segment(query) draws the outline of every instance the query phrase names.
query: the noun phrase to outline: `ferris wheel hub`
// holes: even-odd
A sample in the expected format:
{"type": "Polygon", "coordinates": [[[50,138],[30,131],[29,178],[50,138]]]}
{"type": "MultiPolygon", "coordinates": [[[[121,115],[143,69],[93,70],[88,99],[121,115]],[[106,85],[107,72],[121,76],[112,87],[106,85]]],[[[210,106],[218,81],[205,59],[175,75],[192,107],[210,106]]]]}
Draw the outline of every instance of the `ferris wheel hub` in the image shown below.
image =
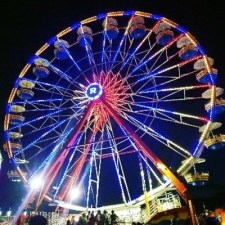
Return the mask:
{"type": "Polygon", "coordinates": [[[91,83],[86,89],[86,93],[85,93],[87,97],[91,100],[95,100],[97,99],[101,96],[103,91],[102,92],[102,88],[100,84],[96,83],[91,83]]]}

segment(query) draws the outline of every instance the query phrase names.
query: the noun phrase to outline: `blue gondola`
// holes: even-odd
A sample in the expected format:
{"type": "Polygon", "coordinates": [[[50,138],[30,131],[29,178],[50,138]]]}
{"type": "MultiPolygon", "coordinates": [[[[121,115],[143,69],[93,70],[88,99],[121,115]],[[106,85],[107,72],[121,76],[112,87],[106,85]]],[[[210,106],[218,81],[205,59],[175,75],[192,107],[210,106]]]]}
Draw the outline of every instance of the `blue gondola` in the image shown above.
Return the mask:
{"type": "Polygon", "coordinates": [[[145,35],[146,31],[145,25],[141,24],[137,24],[132,26],[131,25],[130,31],[129,31],[132,38],[137,39],[141,38],[145,35]]]}
{"type": "Polygon", "coordinates": [[[186,45],[188,46],[184,46],[179,52],[179,57],[184,60],[188,60],[194,57],[198,54],[198,50],[195,46],[191,45],[186,45]]]}
{"type": "Polygon", "coordinates": [[[63,47],[59,47],[59,48],[54,49],[54,54],[57,59],[61,60],[65,60],[69,58],[68,50],[63,47]]]}
{"type": "Polygon", "coordinates": [[[39,78],[44,78],[48,77],[48,76],[50,72],[46,67],[41,66],[37,66],[33,68],[33,74],[39,78]]]}
{"type": "Polygon", "coordinates": [[[217,69],[213,69],[211,73],[210,73],[205,69],[201,71],[196,75],[196,79],[201,83],[206,83],[215,84],[215,83],[217,76],[217,71],[218,73],[217,69]]]}
{"type": "Polygon", "coordinates": [[[112,25],[108,25],[110,26],[107,26],[105,30],[104,29],[104,33],[108,36],[109,39],[116,39],[118,35],[119,31],[117,27],[112,25]]]}
{"type": "Polygon", "coordinates": [[[34,95],[34,92],[33,91],[29,89],[22,88],[18,90],[17,93],[18,97],[23,100],[27,100],[31,99],[34,95]]]}
{"type": "Polygon", "coordinates": [[[157,42],[161,45],[166,45],[172,40],[174,36],[174,32],[170,30],[164,30],[166,31],[162,31],[157,34],[156,38],[157,42]]]}

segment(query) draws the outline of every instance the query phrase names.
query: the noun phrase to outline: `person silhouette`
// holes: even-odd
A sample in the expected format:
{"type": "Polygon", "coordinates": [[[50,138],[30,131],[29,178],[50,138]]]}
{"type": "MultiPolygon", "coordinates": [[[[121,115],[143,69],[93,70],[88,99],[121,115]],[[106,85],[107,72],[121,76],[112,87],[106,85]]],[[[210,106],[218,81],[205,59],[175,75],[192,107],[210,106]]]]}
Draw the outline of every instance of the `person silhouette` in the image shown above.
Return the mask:
{"type": "Polygon", "coordinates": [[[31,217],[28,224],[31,225],[47,225],[48,223],[47,219],[43,216],[41,215],[35,215],[31,217]]]}
{"type": "Polygon", "coordinates": [[[76,219],[74,215],[71,217],[71,219],[70,224],[73,225],[77,224],[76,223],[76,219]]]}
{"type": "Polygon", "coordinates": [[[110,220],[110,224],[112,225],[117,224],[118,220],[118,216],[115,214],[114,210],[111,211],[110,220]]]}

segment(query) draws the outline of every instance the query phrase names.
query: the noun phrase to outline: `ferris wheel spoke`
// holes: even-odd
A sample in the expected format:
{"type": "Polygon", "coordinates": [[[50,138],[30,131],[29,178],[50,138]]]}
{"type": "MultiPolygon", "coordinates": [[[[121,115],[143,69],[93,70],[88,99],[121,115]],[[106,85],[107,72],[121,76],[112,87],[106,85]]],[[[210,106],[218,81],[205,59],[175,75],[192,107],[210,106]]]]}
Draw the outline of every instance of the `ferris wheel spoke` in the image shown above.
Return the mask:
{"type": "Polygon", "coordinates": [[[159,113],[167,115],[171,115],[178,118],[178,121],[181,121],[186,118],[186,119],[190,119],[198,121],[202,121],[202,122],[206,123],[210,120],[205,117],[193,115],[187,113],[183,113],[178,111],[172,111],[157,107],[153,107],[149,106],[136,102],[137,103],[130,103],[130,105],[137,106],[143,109],[149,109],[147,110],[152,111],[153,114],[158,112],[159,113]]]}
{"type": "MultiPolygon", "coordinates": [[[[154,91],[150,90],[143,93],[137,94],[133,93],[132,95],[141,99],[144,99],[141,101],[136,103],[144,104],[155,103],[171,102],[184,101],[193,101],[203,99],[203,97],[201,96],[193,96],[187,92],[192,90],[193,89],[183,89],[182,91],[182,86],[180,91],[179,88],[177,90],[173,89],[167,91],[171,93],[167,93],[166,89],[165,92],[160,90],[154,91]],[[145,95],[147,94],[146,92],[151,93],[149,94],[156,93],[156,96],[145,95]],[[179,96],[176,96],[177,95],[179,96]]],[[[129,101],[124,102],[127,104],[133,104],[131,103],[135,104],[134,101],[131,102],[129,101]]],[[[207,84],[205,87],[201,87],[203,88],[209,88],[209,86],[207,84]]],[[[194,88],[193,90],[195,90],[200,87],[196,87],[196,89],[194,88]]]]}
{"type": "Polygon", "coordinates": [[[102,70],[106,72],[106,74],[109,70],[110,72],[110,60],[111,54],[111,50],[109,51],[110,53],[107,54],[106,52],[102,55],[104,55],[104,60],[103,58],[104,62],[102,65],[102,70]]]}
{"type": "Polygon", "coordinates": [[[60,191],[63,187],[63,184],[66,185],[65,183],[66,179],[71,180],[69,179],[74,179],[74,177],[70,175],[70,172],[75,165],[77,165],[78,160],[77,159],[74,163],[73,160],[75,157],[76,152],[78,151],[78,147],[81,142],[82,139],[84,135],[85,131],[83,132],[82,132],[80,136],[77,140],[73,147],[70,148],[72,152],[72,155],[71,153],[70,158],[63,172],[63,174],[60,178],[59,176],[59,181],[57,185],[57,189],[55,193],[54,194],[54,198],[56,198],[60,191]]]}
{"type": "Polygon", "coordinates": [[[88,27],[85,26],[85,27],[81,25],[79,29],[78,28],[79,32],[79,36],[80,35],[83,37],[84,45],[83,47],[85,48],[85,52],[86,52],[89,64],[91,66],[95,64],[94,61],[93,54],[92,56],[91,50],[91,46],[89,42],[90,41],[91,43],[91,39],[90,39],[86,37],[86,32],[88,35],[92,35],[92,30],[88,27]]]}
{"type": "MultiPolygon", "coordinates": [[[[74,113],[74,116],[78,116],[80,114],[79,112],[82,107],[82,105],[79,106],[79,105],[75,107],[75,106],[70,108],[66,107],[62,107],[62,106],[60,107],[56,105],[52,105],[52,107],[48,105],[40,104],[31,104],[29,105],[30,109],[27,109],[26,112],[35,112],[35,114],[38,110],[38,113],[43,113],[41,114],[53,111],[57,111],[60,108],[61,111],[68,111],[69,108],[70,110],[70,111],[74,113]]],[[[66,116],[66,112],[65,114],[63,114],[59,116],[57,115],[58,117],[62,117],[66,116]]],[[[40,117],[40,114],[39,115],[40,117]]],[[[53,119],[53,116],[52,117],[53,119]]]]}
{"type": "MultiPolygon", "coordinates": [[[[163,183],[161,176],[156,173],[157,169],[157,168],[154,170],[151,165],[147,162],[146,157],[144,157],[141,153],[141,156],[147,167],[153,175],[156,180],[159,184],[163,185],[164,181],[163,183]]],[[[152,190],[151,185],[148,186],[150,186],[150,190],[152,190]]]]}
{"type": "MultiPolygon", "coordinates": [[[[59,76],[60,76],[60,80],[62,78],[64,80],[68,82],[69,82],[70,85],[74,86],[74,90],[77,90],[78,87],[78,90],[82,90],[81,89],[84,85],[76,81],[77,79],[78,81],[78,78],[82,75],[85,79],[86,81],[86,77],[82,70],[82,73],[76,77],[74,79],[65,72],[61,70],[57,67],[50,63],[49,64],[49,69],[59,76]]],[[[53,86],[54,88],[54,85],[53,86]]]]}
{"type": "Polygon", "coordinates": [[[113,40],[110,40],[104,32],[103,33],[103,43],[101,53],[101,70],[105,72],[105,73],[109,72],[111,67],[112,53],[114,52],[112,48],[113,48],[113,40]]]}
{"type": "Polygon", "coordinates": [[[162,140],[164,144],[165,143],[167,147],[171,148],[177,152],[178,153],[184,156],[189,157],[191,156],[190,152],[172,141],[164,136],[160,134],[151,128],[142,123],[133,117],[128,115],[122,117],[125,119],[131,121],[131,123],[139,129],[143,131],[144,132],[143,135],[146,134],[150,135],[150,136],[155,138],[156,137],[160,140],[162,140]]]}
{"type": "MultiPolygon", "coordinates": [[[[128,56],[127,59],[124,60],[120,69],[120,71],[125,67],[134,56],[138,55],[138,52],[140,49],[149,38],[152,34],[154,29],[160,22],[160,21],[161,20],[157,21],[155,25],[154,24],[153,28],[148,31],[147,35],[145,35],[145,36],[135,49],[134,49],[132,53],[129,54],[129,58],[128,56]]],[[[148,53],[152,50],[151,45],[150,48],[148,51],[148,53]]]]}
{"type": "MultiPolygon", "coordinates": [[[[61,136],[62,135],[58,135],[55,139],[50,142],[45,140],[42,142],[46,141],[46,144],[48,144],[44,147],[36,144],[38,144],[37,142],[34,146],[37,148],[37,152],[31,156],[29,156],[28,161],[36,158],[36,157],[49,149],[49,147],[53,147],[53,150],[55,145],[56,145],[59,150],[60,146],[62,146],[68,136],[71,135],[72,129],[68,130],[66,131],[68,132],[61,132],[64,134],[61,136]],[[61,137],[63,136],[63,138],[61,137]]],[[[49,156],[45,157],[44,161],[46,162],[49,158],[49,156]]]]}
{"type": "MultiPolygon", "coordinates": [[[[72,90],[67,90],[69,89],[62,86],[60,86],[56,84],[53,85],[53,84],[45,82],[39,80],[25,79],[28,81],[35,83],[36,86],[35,89],[40,90],[44,92],[45,91],[47,92],[58,91],[59,95],[65,94],[66,96],[66,94],[70,96],[72,96],[72,90]]],[[[75,85],[76,88],[80,88],[80,83],[74,81],[72,84],[75,85]]]]}
{"type": "Polygon", "coordinates": [[[161,113],[159,112],[155,112],[155,111],[150,114],[149,110],[141,110],[137,111],[130,111],[130,113],[135,113],[137,115],[144,116],[148,119],[157,119],[159,120],[168,122],[178,124],[185,126],[189,126],[194,128],[198,128],[198,130],[200,126],[189,122],[185,122],[180,118],[181,119],[177,118],[174,118],[166,114],[161,113]]]}
{"type": "MultiPolygon", "coordinates": [[[[84,126],[84,128],[85,129],[81,130],[82,134],[83,142],[84,143],[83,148],[81,154],[76,161],[76,166],[72,165],[74,166],[70,168],[71,171],[69,176],[73,178],[73,179],[68,180],[64,185],[62,189],[59,194],[60,198],[65,199],[68,201],[69,195],[68,197],[68,192],[69,192],[71,188],[73,183],[74,183],[79,186],[78,181],[79,177],[81,180],[84,178],[80,177],[80,175],[82,170],[84,166],[84,164],[91,149],[91,144],[93,141],[97,132],[99,131],[99,127],[101,124],[102,123],[98,121],[99,122],[95,123],[96,121],[94,120],[95,121],[90,120],[90,116],[93,112],[90,107],[90,113],[89,117],[85,122],[88,124],[92,123],[94,124],[94,128],[89,135],[87,131],[90,130],[88,125],[84,126]]],[[[86,175],[86,171],[84,175],[85,177],[86,175]]]]}
{"type": "MultiPolygon", "coordinates": [[[[105,32],[103,32],[103,40],[102,45],[101,60],[101,70],[108,71],[107,65],[108,65],[109,60],[107,60],[107,56],[108,58],[106,51],[106,46],[107,36],[105,32]],[[102,67],[105,66],[105,68],[102,67]]],[[[105,27],[104,30],[106,29],[105,27]]]]}
{"type": "MultiPolygon", "coordinates": [[[[81,77],[85,80],[86,80],[86,75],[84,70],[83,69],[79,69],[78,71],[73,69],[74,67],[74,63],[78,64],[82,64],[82,63],[84,59],[81,59],[77,60],[77,63],[73,58],[73,65],[68,68],[64,71],[62,71],[57,67],[60,67],[60,65],[55,66],[52,64],[50,64],[50,68],[55,74],[60,75],[61,75],[63,80],[69,82],[70,86],[71,84],[73,88],[68,89],[67,91],[82,90],[82,89],[84,86],[83,84],[79,82],[79,81],[81,77]],[[69,71],[71,75],[68,75],[69,71]],[[76,76],[73,75],[76,74],[76,76]]],[[[54,89],[54,84],[53,87],[54,89]]]]}
{"type": "MultiPolygon", "coordinates": [[[[57,176],[59,171],[65,162],[66,158],[67,157],[68,157],[69,152],[69,148],[75,144],[78,138],[78,136],[84,124],[89,116],[90,116],[93,103],[91,103],[85,111],[83,116],[81,120],[76,124],[76,132],[77,133],[73,134],[73,137],[69,139],[65,145],[64,149],[61,151],[58,157],[54,162],[52,166],[48,170],[46,176],[47,177],[50,179],[44,188],[44,193],[43,191],[40,201],[36,204],[38,204],[43,201],[45,195],[54,181],[54,180],[57,176]]],[[[65,187],[62,194],[62,199],[64,199],[67,192],[67,196],[66,196],[68,199],[70,193],[68,193],[68,192],[72,186],[70,184],[74,182],[73,181],[69,181],[69,184],[67,185],[65,187]]],[[[77,174],[77,178],[80,174],[82,166],[83,168],[84,159],[85,158],[81,157],[81,161],[77,170],[74,171],[72,171],[76,173],[76,171],[78,172],[77,174]]],[[[72,174],[73,177],[76,174],[72,174]]]]}
{"type": "MultiPolygon", "coordinates": [[[[181,195],[185,192],[186,188],[182,182],[180,182],[170,169],[166,166],[166,164],[161,161],[158,157],[158,156],[153,153],[148,147],[145,142],[143,142],[140,136],[135,133],[133,129],[124,122],[123,118],[120,118],[111,107],[108,103],[103,100],[102,100],[106,107],[107,107],[107,111],[119,125],[123,127],[123,129],[124,129],[131,134],[131,136],[134,141],[140,148],[143,153],[153,164],[157,165],[159,171],[173,181],[173,183],[181,195]],[[164,170],[164,169],[167,171],[166,173],[164,170]],[[178,187],[179,185],[179,189],[178,187]]],[[[190,154],[188,151],[186,152],[190,154]]],[[[183,196],[184,198],[186,197],[184,196],[183,196]]]]}
{"type": "MultiPolygon", "coordinates": [[[[17,104],[21,105],[25,104],[28,105],[32,105],[37,108],[39,108],[39,110],[44,110],[46,109],[42,109],[42,107],[47,109],[50,110],[51,110],[51,107],[57,107],[56,103],[55,105],[54,103],[61,102],[63,101],[63,98],[56,98],[54,99],[50,98],[48,99],[44,99],[28,100],[24,101],[26,102],[22,101],[13,101],[13,105],[14,104],[18,105],[17,104]],[[53,106],[52,106],[48,103],[54,104],[53,106]]],[[[64,99],[65,102],[69,101],[72,99],[70,98],[66,99],[64,99]]],[[[52,109],[55,110],[55,108],[52,109]]]]}
{"type": "Polygon", "coordinates": [[[28,149],[33,145],[37,143],[38,143],[39,139],[40,140],[53,131],[58,127],[62,125],[62,124],[66,122],[66,119],[65,121],[59,122],[49,130],[45,132],[44,133],[44,134],[40,136],[32,142],[22,149],[22,150],[15,154],[15,156],[16,156],[22,152],[26,151],[28,149]]]}
{"type": "MultiPolygon", "coordinates": [[[[34,124],[38,121],[43,121],[43,123],[44,123],[51,118],[52,119],[54,119],[54,117],[58,117],[58,113],[68,110],[67,108],[62,109],[58,110],[56,110],[47,114],[45,113],[46,114],[37,115],[37,117],[31,120],[24,122],[21,124],[15,125],[10,127],[9,130],[9,131],[14,130],[17,128],[21,128],[20,129],[23,127],[29,126],[34,124]]],[[[72,116],[70,115],[64,115],[65,119],[69,119],[67,117],[71,118],[75,118],[81,115],[83,110],[83,108],[78,108],[72,116]]],[[[42,124],[38,126],[40,128],[44,125],[42,124]]],[[[63,118],[63,114],[59,117],[63,118]]],[[[55,121],[58,122],[58,120],[55,121]]],[[[48,111],[50,110],[45,110],[48,111]]],[[[35,110],[34,111],[35,113],[35,110]]]]}
{"type": "MultiPolygon", "coordinates": [[[[53,147],[51,152],[47,155],[41,163],[40,161],[40,166],[35,170],[33,170],[33,173],[30,179],[40,172],[44,167],[45,169],[46,164],[50,162],[54,158],[57,153],[61,148],[65,142],[68,137],[71,133],[73,129],[71,129],[67,132],[63,134],[65,135],[60,136],[58,140],[55,140],[55,142],[49,144],[49,147],[53,147]]],[[[43,149],[41,149],[42,152],[47,150],[48,148],[48,146],[47,146],[43,149]]],[[[31,160],[37,155],[33,155],[33,156],[28,159],[31,160]]]]}
{"type": "MultiPolygon", "coordinates": [[[[154,78],[160,78],[160,76],[158,75],[166,73],[168,74],[165,76],[164,74],[163,78],[168,78],[166,79],[171,80],[173,81],[181,78],[196,72],[194,70],[186,74],[186,73],[182,75],[180,73],[180,68],[185,65],[191,62],[195,61],[202,56],[198,56],[196,57],[191,58],[193,59],[187,60],[185,61],[168,67],[158,71],[154,72],[152,72],[144,74],[144,76],[137,80],[134,84],[136,85],[141,82],[154,78]],[[172,74],[173,70],[177,70],[178,72],[174,74],[173,73],[172,74]],[[171,75],[167,73],[169,72],[171,72],[171,75]]],[[[147,85],[145,81],[144,85],[139,88],[140,89],[147,85]]],[[[164,85],[166,83],[165,81],[164,85]]]]}
{"type": "Polygon", "coordinates": [[[140,151],[130,136],[132,135],[128,135],[124,129],[120,126],[120,128],[125,135],[126,135],[128,139],[131,144],[131,146],[136,150],[134,151],[139,152],[140,156],[145,163],[148,169],[150,170],[154,177],[157,181],[158,182],[159,182],[162,186],[163,182],[160,177],[161,176],[156,173],[157,169],[156,167],[155,171],[147,160],[145,156],[144,155],[140,153],[140,151]]]}
{"type": "Polygon", "coordinates": [[[133,69],[132,73],[136,71],[147,64],[148,63],[155,57],[160,54],[167,49],[172,45],[184,35],[182,34],[174,38],[173,39],[173,40],[165,46],[163,47],[155,53],[153,54],[144,61],[142,62],[133,69]]]}
{"type": "MultiPolygon", "coordinates": [[[[195,90],[202,89],[209,89],[211,86],[207,84],[208,85],[203,85],[185,86],[169,88],[163,88],[155,90],[156,89],[150,88],[146,90],[140,90],[133,92],[132,93],[132,89],[130,89],[131,93],[130,95],[133,96],[135,96],[141,99],[148,101],[149,103],[154,102],[173,101],[183,100],[187,100],[202,99],[203,97],[196,96],[192,96],[188,93],[193,92],[194,94],[195,90]],[[172,96],[176,95],[179,94],[178,98],[172,97],[174,98],[169,97],[172,96]],[[155,94],[156,92],[156,96],[152,96],[152,94],[155,94]]],[[[157,85],[155,86],[161,86],[159,85],[161,84],[157,85]]]]}
{"type": "Polygon", "coordinates": [[[52,64],[50,62],[48,67],[52,70],[51,71],[60,76],[60,78],[62,78],[68,82],[73,83],[73,81],[72,77],[71,77],[67,74],[52,64]]]}
{"type": "MultiPolygon", "coordinates": [[[[210,85],[208,84],[204,84],[206,85],[201,85],[185,86],[169,88],[165,88],[157,89],[157,93],[168,93],[172,92],[172,95],[175,91],[175,93],[180,92],[184,93],[183,94],[184,97],[187,91],[190,91],[200,89],[210,88],[210,85]]],[[[153,93],[156,91],[154,90],[153,90],[150,88],[151,89],[139,91],[138,94],[142,94],[153,93]]],[[[167,94],[166,95],[167,97],[167,94]]]]}
{"type": "Polygon", "coordinates": [[[22,124],[16,125],[11,128],[10,129],[10,130],[23,127],[30,124],[31,122],[32,124],[35,120],[35,122],[39,120],[46,119],[44,118],[49,118],[51,116],[55,115],[60,112],[64,110],[61,109],[59,110],[58,110],[54,112],[48,113],[50,114],[46,114],[32,120],[25,122],[22,124]]]}
{"type": "MultiPolygon", "coordinates": [[[[69,99],[67,100],[66,99],[64,103],[61,103],[61,106],[57,104],[49,105],[49,101],[51,103],[57,102],[61,102],[61,100],[62,99],[54,99],[47,101],[49,99],[45,100],[41,100],[27,101],[25,102],[29,109],[26,110],[26,112],[32,112],[37,116],[33,119],[29,121],[23,122],[22,124],[10,126],[10,130],[15,129],[20,127],[29,126],[34,123],[38,121],[45,120],[50,118],[54,120],[54,117],[61,117],[61,118],[70,116],[72,115],[66,113],[59,116],[58,113],[68,112],[68,109],[73,112],[73,117],[75,118],[79,116],[82,112],[84,108],[81,106],[84,105],[75,104],[74,103],[72,107],[65,106],[67,107],[63,107],[63,104],[67,104],[66,103],[66,101],[72,101],[69,99]]],[[[24,102],[22,102],[16,101],[12,104],[20,104],[24,102]]]]}
{"type": "Polygon", "coordinates": [[[92,61],[92,73],[99,74],[99,72],[97,64],[95,59],[95,55],[94,54],[91,46],[89,46],[90,50],[91,57],[92,61]]]}
{"type": "MultiPolygon", "coordinates": [[[[131,102],[127,102],[127,105],[129,105],[129,107],[126,106],[122,107],[123,111],[124,112],[135,115],[141,115],[145,117],[146,118],[154,118],[183,125],[192,127],[199,128],[201,124],[204,124],[210,122],[208,121],[210,120],[205,117],[194,115],[190,113],[184,113],[177,111],[170,111],[163,108],[147,106],[151,101],[145,101],[141,102],[134,102],[136,103],[131,102]],[[137,108],[138,106],[138,109],[134,109],[137,108]]],[[[190,100],[190,98],[186,98],[185,100],[190,100]]],[[[194,100],[198,100],[195,97],[194,100]]],[[[174,99],[170,100],[168,101],[174,101],[172,100],[174,99]]],[[[162,101],[156,100],[160,102],[162,101]]],[[[174,100],[177,101],[177,100],[178,99],[174,100]]]]}
{"type": "MultiPolygon", "coordinates": [[[[172,56],[168,57],[167,54],[167,49],[165,49],[165,51],[160,52],[155,59],[155,61],[145,65],[144,69],[146,70],[146,72],[142,72],[145,70],[139,70],[132,69],[131,73],[130,70],[127,70],[127,75],[125,75],[129,78],[130,77],[137,77],[145,75],[151,72],[152,73],[160,68],[170,60],[177,55],[177,53],[172,56]],[[160,61],[162,57],[163,54],[166,55],[166,58],[163,63],[162,61],[156,68],[155,64],[156,66],[159,60],[160,61]]],[[[151,57],[152,52],[157,44],[156,43],[154,44],[149,46],[149,48],[147,52],[145,54],[145,50],[144,52],[136,53],[136,56],[133,61],[134,67],[141,64],[144,59],[148,56],[151,57]],[[142,60],[140,60],[138,59],[139,55],[143,55],[144,54],[146,55],[142,57],[142,60]]],[[[133,66],[131,63],[130,67],[133,66]]]]}
{"type": "Polygon", "coordinates": [[[90,205],[95,205],[96,209],[99,205],[99,194],[100,182],[100,178],[102,166],[101,167],[102,161],[102,156],[104,149],[104,141],[103,143],[104,138],[105,126],[104,126],[99,130],[98,130],[100,133],[100,137],[98,137],[98,142],[94,142],[96,141],[96,136],[93,137],[93,142],[91,146],[90,166],[88,180],[88,182],[87,199],[86,204],[87,207],[90,207],[90,205]],[[92,199],[93,199],[91,202],[91,192],[93,196],[92,199]]]}
{"type": "MultiPolygon", "coordinates": [[[[156,71],[159,71],[162,66],[163,68],[163,66],[168,64],[170,61],[173,65],[173,62],[171,62],[175,57],[178,56],[178,52],[172,53],[171,52],[169,56],[168,53],[169,48],[164,49],[166,50],[160,52],[160,53],[156,55],[158,57],[155,57],[155,61],[151,63],[149,69],[148,67],[148,71],[152,73],[156,71]],[[165,59],[161,62],[163,57],[163,55],[165,59]]],[[[147,68],[147,65],[146,66],[147,68]]]]}
{"type": "Polygon", "coordinates": [[[34,104],[32,105],[43,103],[41,104],[45,103],[46,105],[49,103],[57,102],[62,101],[67,101],[73,99],[76,94],[78,92],[77,88],[76,90],[69,90],[60,86],[53,84],[55,85],[52,85],[49,83],[37,81],[33,81],[29,79],[26,79],[26,80],[31,82],[35,82],[36,86],[34,90],[36,91],[34,92],[38,92],[38,91],[44,95],[54,93],[54,98],[44,99],[40,98],[40,96],[38,96],[38,99],[33,99],[35,100],[28,99],[24,101],[18,100],[17,100],[12,103],[17,104],[34,104]]]}
{"type": "MultiPolygon", "coordinates": [[[[102,36],[103,36],[102,46],[101,57],[101,70],[106,71],[104,72],[110,71],[110,64],[112,56],[113,48],[112,50],[113,43],[113,39],[110,39],[107,33],[107,26],[110,25],[109,22],[111,18],[107,17],[106,17],[103,23],[103,28],[104,28],[102,36]]],[[[113,24],[115,24],[115,28],[116,29],[117,20],[113,20],[113,24]]],[[[115,30],[115,34],[117,31],[115,30]]]]}
{"type": "MultiPolygon", "coordinates": [[[[173,85],[173,83],[181,81],[181,79],[189,77],[195,73],[195,71],[193,71],[183,74],[180,73],[180,69],[177,76],[155,76],[154,79],[156,81],[158,81],[154,88],[159,88],[159,90],[161,90],[160,88],[167,85],[173,85]],[[164,81],[161,81],[162,80],[164,81]]],[[[137,94],[144,93],[152,93],[150,92],[154,89],[151,87],[145,90],[144,91],[144,87],[147,85],[145,84],[143,84],[138,90],[137,94]]],[[[145,83],[147,83],[153,79],[152,77],[150,80],[145,83]]],[[[200,85],[200,87],[204,87],[202,86],[200,85]]],[[[197,84],[196,87],[198,86],[197,84]]],[[[176,88],[175,86],[174,88],[176,88]]]]}
{"type": "MultiPolygon", "coordinates": [[[[55,124],[45,125],[46,122],[43,122],[41,126],[37,127],[38,126],[30,125],[30,123],[28,129],[31,128],[31,131],[24,134],[23,133],[23,137],[29,137],[29,135],[32,135],[37,133],[40,132],[51,129],[55,124]]],[[[55,137],[51,137],[54,139],[55,139],[60,135],[62,135],[56,130],[53,132],[55,133],[55,137]]]]}
{"type": "MultiPolygon", "coordinates": [[[[156,42],[153,44],[150,43],[150,39],[149,39],[151,36],[153,31],[152,28],[141,42],[135,49],[132,53],[128,54],[126,54],[130,57],[126,60],[127,59],[123,59],[123,62],[120,71],[127,65],[129,65],[130,68],[132,68],[132,71],[131,69],[127,69],[127,73],[126,75],[127,77],[131,77],[134,71],[135,72],[136,72],[132,67],[136,68],[139,65],[144,61],[144,59],[148,57],[154,49],[155,46],[157,45],[156,42]],[[148,49],[146,50],[142,50],[138,52],[139,49],[144,45],[147,40],[149,42],[148,49]],[[131,61],[130,63],[128,62],[132,59],[133,59],[133,64],[131,61]],[[140,54],[141,59],[140,61],[139,56],[140,54]]],[[[158,21],[155,25],[154,27],[160,22],[158,21]]]]}
{"type": "Polygon", "coordinates": [[[112,68],[114,63],[116,62],[117,57],[121,52],[121,48],[122,50],[123,45],[128,37],[129,30],[131,23],[132,19],[131,21],[131,18],[130,18],[128,23],[126,27],[122,37],[120,41],[119,45],[116,52],[115,53],[115,54],[111,62],[111,68],[112,68]]]}
{"type": "Polygon", "coordinates": [[[51,95],[53,92],[56,99],[57,97],[57,99],[61,97],[62,99],[62,100],[67,98],[68,99],[72,99],[74,96],[74,92],[69,93],[67,90],[58,89],[56,88],[57,89],[54,88],[48,89],[40,87],[36,87],[35,90],[36,91],[40,91],[40,93],[44,94],[42,95],[49,94],[51,95]]]}
{"type": "Polygon", "coordinates": [[[82,71],[75,59],[73,57],[65,46],[65,44],[63,44],[63,43],[60,39],[56,40],[60,43],[60,47],[64,48],[63,49],[69,57],[69,58],[79,71],[82,71]]]}
{"type": "MultiPolygon", "coordinates": [[[[62,120],[65,122],[67,122],[67,125],[64,125],[64,129],[59,131],[57,131],[56,126],[59,122],[57,121],[56,120],[54,124],[46,125],[44,125],[44,122],[41,127],[36,127],[32,126],[32,131],[28,133],[24,134],[24,137],[28,137],[33,134],[39,133],[43,131],[44,133],[47,129],[47,132],[49,129],[53,131],[51,133],[54,133],[54,137],[52,137],[52,134],[49,136],[47,135],[42,138],[38,141],[36,141],[34,145],[32,146],[37,148],[37,153],[34,155],[38,154],[43,153],[41,152],[45,149],[48,149],[48,147],[43,148],[42,146],[46,143],[47,145],[51,140],[51,142],[56,143],[59,138],[60,140],[60,136],[65,133],[66,134],[68,135],[71,131],[71,128],[69,133],[68,134],[67,127],[69,126],[70,122],[73,117],[70,116],[68,119],[62,120]],[[41,144],[42,144],[40,147],[38,146],[41,144]],[[50,128],[54,127],[53,128],[53,129],[50,128]]],[[[31,137],[29,139],[33,140],[31,138],[31,137]]]]}
{"type": "Polygon", "coordinates": [[[116,142],[115,141],[112,126],[110,120],[108,124],[107,131],[108,138],[110,141],[110,146],[112,151],[112,155],[114,163],[119,181],[120,186],[122,194],[123,202],[126,203],[130,201],[131,201],[130,193],[128,187],[125,175],[120,157],[116,142]]]}

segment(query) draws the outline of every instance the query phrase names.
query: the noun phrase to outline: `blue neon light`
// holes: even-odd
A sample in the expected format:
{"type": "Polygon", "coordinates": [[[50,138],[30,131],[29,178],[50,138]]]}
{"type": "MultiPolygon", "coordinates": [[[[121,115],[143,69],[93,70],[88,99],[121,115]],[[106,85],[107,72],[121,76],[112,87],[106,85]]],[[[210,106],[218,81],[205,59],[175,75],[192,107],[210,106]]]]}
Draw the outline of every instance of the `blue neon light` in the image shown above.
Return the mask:
{"type": "Polygon", "coordinates": [[[38,56],[36,55],[32,55],[34,56],[30,57],[29,61],[28,59],[28,64],[31,65],[32,65],[34,61],[38,56]]]}
{"type": "Polygon", "coordinates": [[[7,141],[9,141],[9,136],[7,131],[4,131],[3,136],[4,136],[4,140],[7,141]]]}
{"type": "Polygon", "coordinates": [[[201,54],[205,55],[206,54],[204,49],[203,49],[201,45],[198,44],[196,47],[198,48],[201,53],[201,54]]]}
{"type": "Polygon", "coordinates": [[[6,106],[6,114],[9,114],[10,112],[10,104],[9,102],[6,106]]]}
{"type": "Polygon", "coordinates": [[[161,20],[163,17],[161,15],[153,14],[155,15],[151,15],[150,18],[158,20],[161,20]]]}
{"type": "Polygon", "coordinates": [[[129,11],[124,11],[124,15],[129,15],[127,16],[131,15],[134,15],[135,13],[136,12],[131,10],[129,11]]]}
{"type": "Polygon", "coordinates": [[[14,88],[18,88],[19,84],[19,83],[21,80],[21,78],[19,78],[15,81],[14,86],[14,88]]]}
{"type": "Polygon", "coordinates": [[[107,13],[103,13],[99,14],[95,17],[98,19],[102,19],[106,17],[107,15],[107,13]]]}
{"type": "Polygon", "coordinates": [[[57,37],[55,36],[51,38],[47,41],[48,46],[49,45],[50,45],[54,43],[57,39],[57,37]]]}
{"type": "Polygon", "coordinates": [[[179,25],[177,25],[176,28],[177,29],[183,33],[186,33],[187,31],[185,28],[179,25]]]}
{"type": "Polygon", "coordinates": [[[60,139],[55,141],[52,143],[51,143],[43,149],[41,150],[45,150],[49,147],[54,144],[58,141],[60,142],[56,144],[52,151],[47,157],[41,164],[37,169],[37,170],[33,172],[32,176],[29,178],[32,179],[35,175],[36,174],[45,166],[47,162],[53,159],[57,153],[57,150],[61,150],[59,148],[59,146],[63,144],[70,133],[73,129],[70,129],[70,131],[60,137],[60,139]]]}
{"type": "Polygon", "coordinates": [[[69,27],[73,30],[77,28],[77,27],[81,26],[81,23],[79,22],[77,22],[73,24],[69,27]]]}

